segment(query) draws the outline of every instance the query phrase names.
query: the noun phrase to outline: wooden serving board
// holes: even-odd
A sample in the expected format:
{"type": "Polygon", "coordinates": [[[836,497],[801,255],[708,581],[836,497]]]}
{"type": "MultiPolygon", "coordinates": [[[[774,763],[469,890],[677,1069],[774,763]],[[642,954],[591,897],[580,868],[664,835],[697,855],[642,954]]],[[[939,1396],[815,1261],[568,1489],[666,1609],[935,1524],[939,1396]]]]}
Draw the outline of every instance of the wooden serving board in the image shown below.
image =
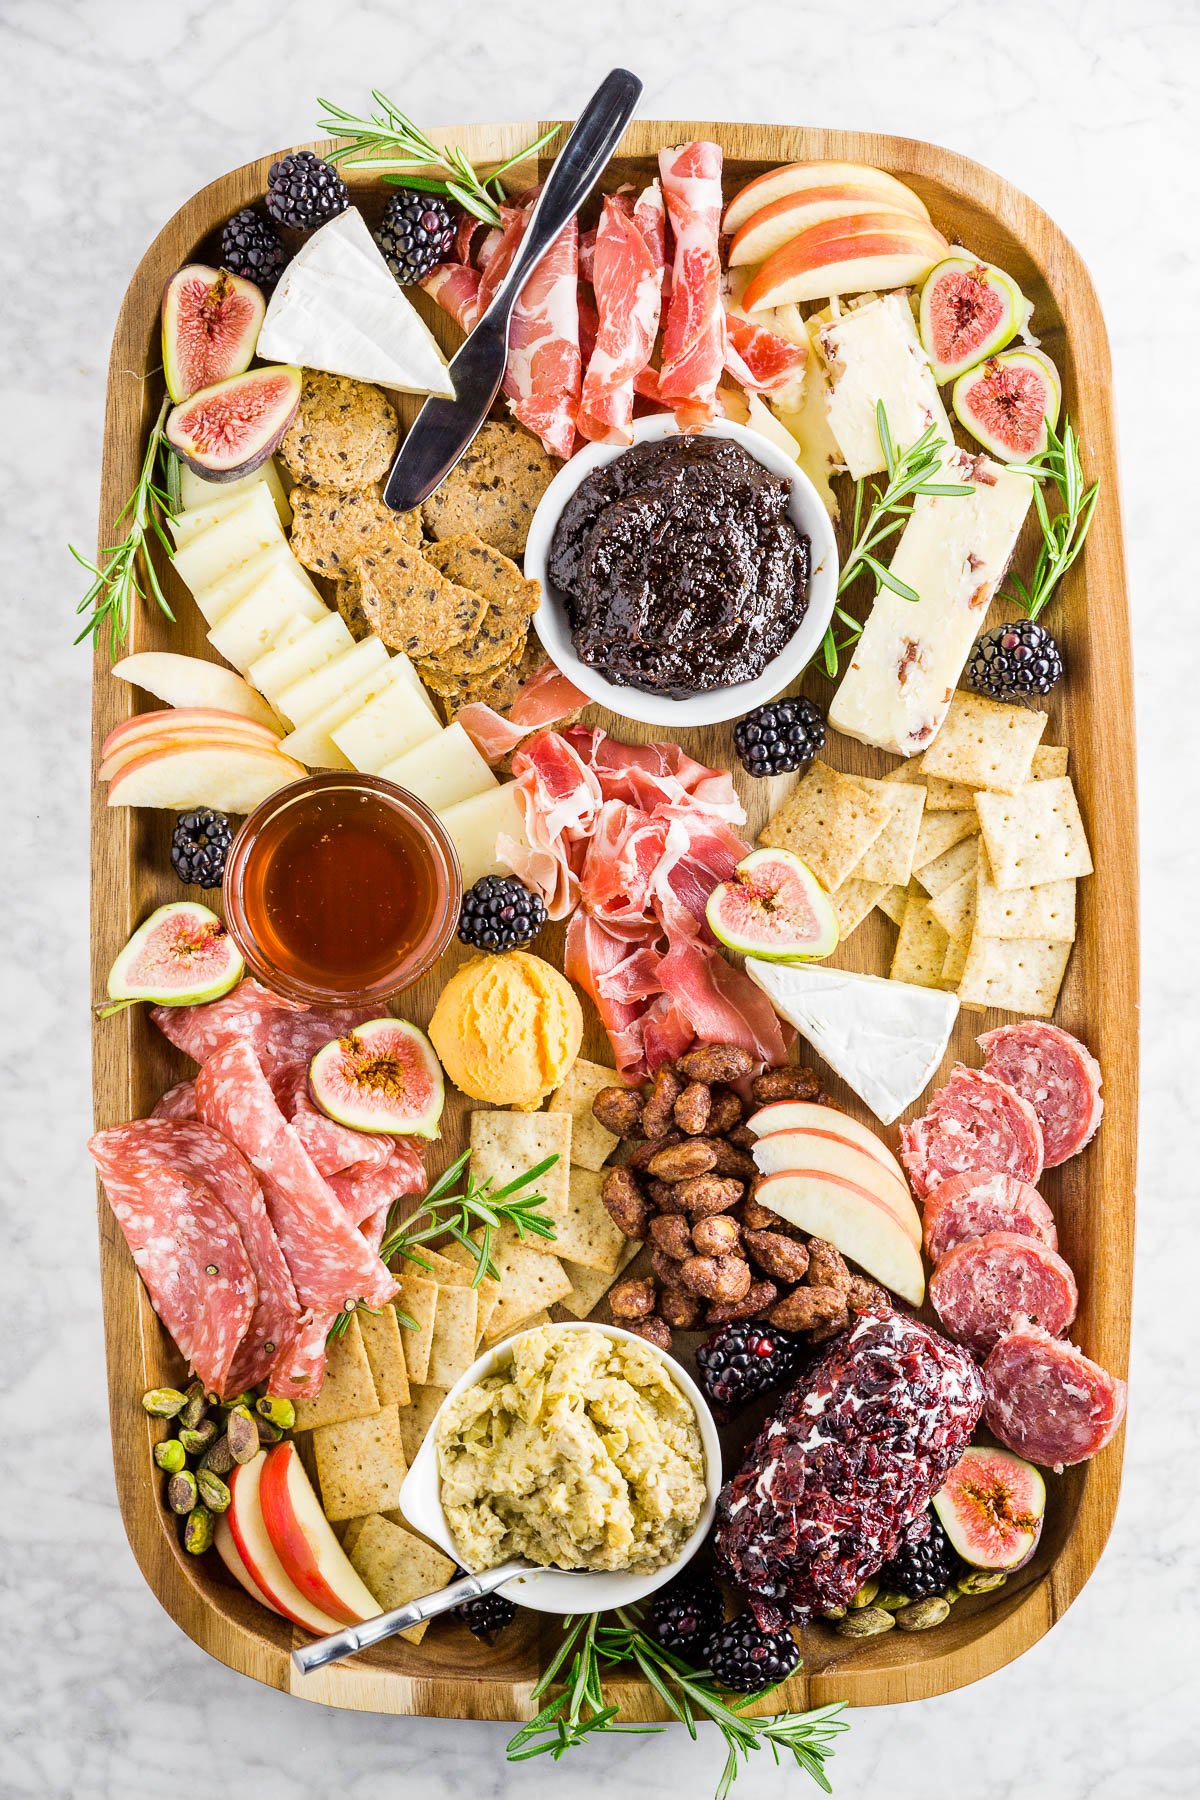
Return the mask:
{"type": "MultiPolygon", "coordinates": [[[[705,136],[724,144],[727,194],[772,164],[824,157],[877,164],[912,184],[945,234],[1011,272],[1034,303],[1037,334],[1064,376],[1064,402],[1079,432],[1087,476],[1101,480],[1101,498],[1085,551],[1052,603],[1051,622],[1065,649],[1068,674],[1051,700],[1046,742],[1067,743],[1097,870],[1080,888],[1081,927],[1056,1017],[1085,1040],[1103,1064],[1106,1115],[1087,1153],[1048,1173],[1042,1184],[1082,1292],[1075,1341],[1114,1374],[1127,1370],[1134,1224],[1138,1056],[1138,926],[1135,749],[1123,542],[1108,344],[1095,290],[1078,253],[1034,202],[981,165],[924,142],[864,133],[727,123],[637,121],[627,133],[604,186],[648,177],[660,146],[705,136]]],[[[436,1624],[418,1649],[394,1642],[303,1680],[290,1667],[293,1630],[230,1584],[212,1557],[194,1560],[183,1554],[150,1457],[153,1429],[138,1403],[143,1390],[181,1377],[180,1360],[153,1312],[104,1197],[98,1206],[112,1434],[117,1485],[128,1537],[150,1587],[178,1625],[219,1660],[268,1684],[333,1706],[395,1713],[516,1720],[531,1716],[530,1692],[554,1635],[553,1623],[528,1612],[488,1650],[457,1624],[436,1624]]],[[[820,1625],[803,1631],[803,1668],[766,1707],[892,1703],[954,1690],[1004,1665],[1044,1634],[1080,1591],[1102,1552],[1117,1505],[1122,1438],[1091,1463],[1051,1477],[1047,1527],[1036,1558],[997,1594],[959,1602],[941,1628],[850,1643],[820,1625]]],[[[231,172],[193,196],[159,234],[135,272],[119,316],[110,363],[100,519],[102,545],[134,481],[147,427],[162,398],[159,305],[164,281],[186,260],[214,257],[213,229],[264,192],[269,156],[231,172]]],[[[93,989],[101,996],[113,956],[150,909],[182,894],[168,863],[171,814],[107,808],[102,784],[93,789],[93,989]]],[[[163,1090],[188,1070],[138,1007],[95,1025],[95,1109],[98,1128],[147,1114],[163,1090]]],[[[164,577],[179,623],[144,605],[134,619],[129,648],[207,653],[202,619],[170,569],[164,577]]],[[[435,140],[461,143],[480,166],[506,159],[545,128],[535,123],[439,129],[435,140]]],[[[155,704],[110,677],[107,645],[95,657],[93,747],[126,715],[155,704]]],[[[836,955],[843,967],[886,972],[892,930],[876,912],[836,955]]],[[[753,835],[786,793],[790,778],[755,784],[736,771],[753,835]]],[[[734,765],[731,725],[682,733],[684,748],[711,764],[734,765]]],[[[632,1677],[613,1685],[625,1717],[642,1721],[665,1717],[650,1687],[632,1677]]],[[[879,775],[893,760],[835,736],[825,754],[848,769],[879,775]]],[[[962,1014],[947,1057],[978,1062],[973,1037],[1009,1015],[962,1014]]],[[[405,1014],[424,1024],[459,949],[402,1002],[405,1014]]],[[[465,1103],[455,1095],[430,1164],[436,1170],[463,1146],[465,1103]]],[[[380,213],[387,191],[364,177],[347,176],[368,219],[380,213]]],[[[616,735],[650,739],[656,732],[595,711],[616,735]]],[[[584,1054],[610,1061],[600,1025],[592,1014],[584,1054]]],[[[831,1076],[833,1096],[865,1120],[864,1108],[831,1076]]],[[[827,704],[830,684],[810,673],[805,689],[827,704]]],[[[553,149],[512,181],[545,175],[553,149]]],[[[452,346],[456,329],[428,308],[441,339],[452,346]]],[[[543,955],[558,955],[562,933],[538,942],[543,955]]],[[[1034,544],[1028,531],[1017,564],[1027,570],[1034,544]]]]}

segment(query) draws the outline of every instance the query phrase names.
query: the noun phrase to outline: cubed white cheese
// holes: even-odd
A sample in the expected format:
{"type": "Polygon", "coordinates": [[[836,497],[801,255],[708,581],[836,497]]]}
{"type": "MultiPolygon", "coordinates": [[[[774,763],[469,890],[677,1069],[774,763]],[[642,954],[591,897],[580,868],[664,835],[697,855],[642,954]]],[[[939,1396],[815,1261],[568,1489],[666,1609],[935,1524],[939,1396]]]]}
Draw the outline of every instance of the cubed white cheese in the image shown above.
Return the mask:
{"type": "Polygon", "coordinates": [[[821,326],[819,342],[828,367],[831,389],[827,404],[829,423],[853,479],[882,471],[886,466],[878,435],[877,406],[882,400],[892,439],[898,449],[910,447],[931,424],[946,444],[953,442],[952,431],[925,353],[919,341],[908,304],[900,294],[886,294],[821,326]]]}

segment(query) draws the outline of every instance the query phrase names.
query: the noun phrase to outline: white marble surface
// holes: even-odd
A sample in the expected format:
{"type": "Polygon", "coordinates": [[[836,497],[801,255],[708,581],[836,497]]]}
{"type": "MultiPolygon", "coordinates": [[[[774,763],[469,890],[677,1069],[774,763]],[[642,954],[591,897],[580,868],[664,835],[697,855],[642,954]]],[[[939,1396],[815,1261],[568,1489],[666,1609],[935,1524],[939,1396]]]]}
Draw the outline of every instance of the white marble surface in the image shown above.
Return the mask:
{"type": "MultiPolygon", "coordinates": [[[[671,1734],[603,1743],[559,1766],[504,1767],[504,1728],[328,1713],[264,1690],[215,1664],[183,1637],[146,1591],[122,1536],[108,1459],[91,1178],[81,1149],[88,1125],[86,824],[88,655],[69,648],[78,578],[64,543],[93,541],[105,367],[119,297],[146,242],[185,197],[231,164],[312,135],[317,92],[357,105],[378,84],[426,121],[567,114],[614,60],[643,73],[648,115],[740,117],[866,126],[943,141],[994,166],[1041,201],[1091,262],[1107,310],[1116,360],[1138,688],[1145,888],[1145,1094],[1132,1399],[1124,1497],[1111,1546],[1083,1596],[1049,1638],[987,1683],[933,1702],[857,1715],[833,1765],[837,1793],[918,1800],[970,1789],[1025,1800],[1158,1800],[1200,1792],[1195,1610],[1200,1587],[1194,1362],[1196,1052],[1200,631],[1194,565],[1198,159],[1200,16],[1193,0],[923,1],[630,1],[586,8],[563,0],[445,0],[438,6],[331,0],[173,0],[4,0],[3,431],[7,620],[0,670],[7,888],[3,1025],[3,1361],[0,1368],[4,1630],[0,1658],[0,1794],[94,1800],[196,1790],[179,1743],[198,1745],[212,1790],[279,1800],[374,1793],[637,1796],[711,1790],[716,1746],[671,1734]]],[[[802,1776],[763,1766],[738,1786],[750,1800],[806,1790],[802,1776]]]]}

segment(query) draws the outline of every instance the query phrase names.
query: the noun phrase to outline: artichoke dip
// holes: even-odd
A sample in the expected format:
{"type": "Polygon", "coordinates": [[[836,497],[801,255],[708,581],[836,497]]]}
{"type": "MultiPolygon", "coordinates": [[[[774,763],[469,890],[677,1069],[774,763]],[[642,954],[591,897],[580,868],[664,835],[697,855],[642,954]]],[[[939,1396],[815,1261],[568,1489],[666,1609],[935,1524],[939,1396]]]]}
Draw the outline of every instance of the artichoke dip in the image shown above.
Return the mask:
{"type": "Polygon", "coordinates": [[[436,1433],[442,1505],[465,1566],[478,1572],[514,1557],[569,1570],[650,1571],[674,1559],[699,1520],[705,1501],[705,1458],[694,1410],[651,1351],[583,1326],[567,1330],[537,1329],[515,1343],[511,1364],[466,1391],[447,1407],[436,1433]]]}

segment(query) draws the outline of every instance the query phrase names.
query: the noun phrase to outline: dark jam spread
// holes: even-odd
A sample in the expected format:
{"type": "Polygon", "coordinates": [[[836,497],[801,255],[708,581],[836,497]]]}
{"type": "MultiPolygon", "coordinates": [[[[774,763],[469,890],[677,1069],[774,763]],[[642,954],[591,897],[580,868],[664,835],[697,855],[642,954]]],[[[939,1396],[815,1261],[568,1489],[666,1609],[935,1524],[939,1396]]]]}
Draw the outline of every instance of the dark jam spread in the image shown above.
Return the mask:
{"type": "Polygon", "coordinates": [[[592,472],[569,499],[555,529],[549,557],[549,578],[565,596],[574,645],[579,658],[614,682],[678,697],[754,679],[791,639],[807,610],[811,544],[788,517],[789,486],[728,437],[675,436],[635,446],[592,472]]]}

